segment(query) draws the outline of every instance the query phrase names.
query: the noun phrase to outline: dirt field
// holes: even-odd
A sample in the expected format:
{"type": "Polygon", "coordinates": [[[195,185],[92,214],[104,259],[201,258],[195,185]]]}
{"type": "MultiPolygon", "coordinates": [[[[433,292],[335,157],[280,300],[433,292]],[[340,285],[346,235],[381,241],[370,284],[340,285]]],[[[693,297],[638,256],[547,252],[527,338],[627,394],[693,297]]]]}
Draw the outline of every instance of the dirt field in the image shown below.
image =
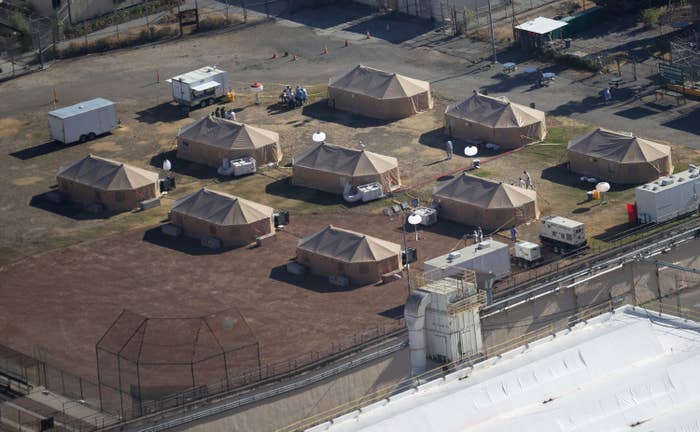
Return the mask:
{"type": "MultiPolygon", "coordinates": [[[[390,325],[401,313],[395,309],[404,303],[407,293],[405,280],[345,290],[328,290],[326,280],[319,278],[295,279],[283,267],[294,256],[297,238],[312,233],[328,224],[357,230],[399,243],[402,238],[399,220],[356,212],[353,217],[343,213],[318,215],[292,216],[292,221],[273,246],[252,249],[240,248],[221,253],[211,253],[192,241],[163,237],[158,229],[140,229],[34,256],[6,266],[0,270],[3,298],[0,319],[0,342],[27,353],[40,353],[73,373],[95,378],[95,344],[124,308],[146,316],[161,317],[197,317],[236,306],[261,342],[262,364],[293,358],[309,351],[325,351],[334,343],[347,342],[356,334],[373,329],[380,324],[390,325]]],[[[461,243],[458,239],[467,232],[465,227],[443,223],[433,229],[423,231],[417,243],[412,232],[407,236],[409,246],[417,247],[421,260],[439,255],[461,243]]]]}

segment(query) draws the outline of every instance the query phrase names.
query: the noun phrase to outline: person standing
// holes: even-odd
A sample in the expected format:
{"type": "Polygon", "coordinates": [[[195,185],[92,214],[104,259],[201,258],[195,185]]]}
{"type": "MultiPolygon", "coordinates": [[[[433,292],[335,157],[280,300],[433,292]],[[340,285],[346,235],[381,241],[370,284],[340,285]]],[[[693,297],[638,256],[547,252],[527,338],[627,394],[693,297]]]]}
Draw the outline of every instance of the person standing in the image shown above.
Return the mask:
{"type": "Polygon", "coordinates": [[[523,173],[525,176],[526,189],[533,189],[534,191],[534,187],[531,176],[528,171],[524,171],[523,173]]]}
{"type": "Polygon", "coordinates": [[[612,98],[611,95],[611,91],[609,86],[605,88],[604,93],[604,99],[606,104],[609,104],[612,98]]]}
{"type": "Polygon", "coordinates": [[[526,184],[525,180],[521,177],[519,177],[519,187],[524,188],[526,188],[526,184]]]}
{"type": "Polygon", "coordinates": [[[448,140],[446,143],[445,152],[446,150],[446,156],[447,160],[451,160],[453,155],[453,144],[451,140],[448,140]]]}
{"type": "Polygon", "coordinates": [[[517,239],[517,237],[518,231],[516,227],[512,227],[510,230],[511,239],[514,243],[517,239]]]}

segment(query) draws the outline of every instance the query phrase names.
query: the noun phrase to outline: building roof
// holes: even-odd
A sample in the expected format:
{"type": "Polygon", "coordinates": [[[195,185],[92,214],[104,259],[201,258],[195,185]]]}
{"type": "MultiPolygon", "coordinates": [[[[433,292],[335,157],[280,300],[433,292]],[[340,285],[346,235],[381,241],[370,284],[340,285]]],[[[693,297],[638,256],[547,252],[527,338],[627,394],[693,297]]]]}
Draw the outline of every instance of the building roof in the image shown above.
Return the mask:
{"type": "Polygon", "coordinates": [[[568,145],[568,150],[589,156],[621,163],[634,163],[647,162],[670,157],[671,151],[669,146],[661,144],[634,136],[633,134],[614,131],[599,128],[577,139],[570,141],[568,145]]]}
{"type": "Polygon", "coordinates": [[[168,81],[176,80],[186,84],[194,83],[217,75],[224,72],[224,71],[212,66],[207,66],[173,77],[168,81]]]}
{"type": "Polygon", "coordinates": [[[79,183],[97,189],[105,191],[117,191],[138,189],[145,186],[157,183],[159,178],[158,174],[153,172],[112,160],[96,156],[90,154],[84,158],[62,167],[58,171],[57,177],[79,183]]]}
{"type": "Polygon", "coordinates": [[[308,430],[308,432],[383,431],[495,432],[514,430],[525,432],[594,431],[695,431],[700,421],[700,394],[696,391],[700,383],[700,326],[696,323],[627,306],[614,311],[588,320],[571,328],[490,359],[390,397],[308,430]]]}
{"type": "Polygon", "coordinates": [[[516,128],[545,121],[545,113],[541,111],[511,102],[505,97],[497,97],[489,96],[476,92],[470,97],[460,102],[448,106],[445,112],[446,115],[463,119],[489,127],[494,128],[516,128]]]}
{"type": "Polygon", "coordinates": [[[565,26],[568,24],[567,22],[555,20],[548,18],[542,17],[538,17],[533,20],[524,23],[515,27],[515,29],[527,31],[532,33],[541,34],[546,34],[565,26]]]}
{"type": "Polygon", "coordinates": [[[103,98],[96,98],[91,100],[85,101],[49,112],[49,115],[55,117],[63,119],[72,117],[82,113],[112,105],[114,105],[114,102],[103,98]]]}
{"type": "Polygon", "coordinates": [[[270,219],[273,215],[274,210],[270,207],[251,201],[221,192],[211,190],[206,188],[202,189],[175,202],[172,208],[172,212],[179,213],[218,225],[247,225],[265,219],[270,219]]]}
{"type": "Polygon", "coordinates": [[[425,261],[423,266],[427,268],[433,267],[437,268],[460,267],[461,264],[472,261],[477,258],[496,253],[503,249],[508,249],[508,244],[489,239],[478,244],[469,246],[425,261]]]}
{"type": "Polygon", "coordinates": [[[279,142],[279,134],[274,132],[226,119],[214,117],[210,115],[202,118],[193,123],[181,128],[177,136],[180,139],[204,144],[225,149],[255,149],[275,144],[279,142]]]}
{"type": "Polygon", "coordinates": [[[296,248],[315,254],[320,255],[349,263],[379,261],[390,257],[399,255],[401,251],[400,245],[360,233],[336,227],[330,225],[322,230],[299,240],[296,248]]]}
{"type": "Polygon", "coordinates": [[[398,161],[396,158],[379,154],[364,150],[348,148],[324,143],[320,144],[298,155],[293,158],[293,165],[304,167],[336,174],[354,177],[380,174],[398,167],[398,161]]]}
{"type": "Polygon", "coordinates": [[[528,190],[522,188],[491,180],[464,174],[450,181],[436,190],[434,196],[441,198],[446,198],[480,207],[493,209],[498,208],[510,208],[519,207],[530,202],[536,201],[536,191],[528,190]]]}
{"type": "Polygon", "coordinates": [[[329,83],[329,87],[337,88],[378,99],[393,99],[410,97],[419,94],[430,91],[430,84],[426,81],[419,80],[394,73],[387,72],[361,65],[359,65],[348,72],[340,76],[330,79],[329,83]]]}
{"type": "Polygon", "coordinates": [[[676,173],[639,186],[635,190],[635,194],[638,191],[649,194],[663,194],[670,189],[685,187],[686,185],[700,182],[700,170],[696,167],[692,167],[687,170],[676,173]]]}

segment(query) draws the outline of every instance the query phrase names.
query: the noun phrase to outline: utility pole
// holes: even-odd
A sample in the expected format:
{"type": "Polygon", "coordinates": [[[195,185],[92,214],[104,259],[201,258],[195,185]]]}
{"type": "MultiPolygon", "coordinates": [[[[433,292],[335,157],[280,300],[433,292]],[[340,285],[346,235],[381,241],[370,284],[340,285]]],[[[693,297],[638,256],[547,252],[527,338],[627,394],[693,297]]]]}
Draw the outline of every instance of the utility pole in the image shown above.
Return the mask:
{"type": "Polygon", "coordinates": [[[491,0],[487,0],[488,8],[489,24],[491,40],[492,49],[493,57],[493,64],[497,63],[496,47],[495,42],[493,22],[491,0]]]}
{"type": "Polygon", "coordinates": [[[402,215],[402,223],[403,245],[403,252],[402,257],[405,257],[406,263],[407,285],[408,296],[410,296],[412,288],[411,286],[410,271],[410,264],[408,259],[408,255],[405,226],[406,222],[406,213],[405,211],[401,213],[402,215]]]}

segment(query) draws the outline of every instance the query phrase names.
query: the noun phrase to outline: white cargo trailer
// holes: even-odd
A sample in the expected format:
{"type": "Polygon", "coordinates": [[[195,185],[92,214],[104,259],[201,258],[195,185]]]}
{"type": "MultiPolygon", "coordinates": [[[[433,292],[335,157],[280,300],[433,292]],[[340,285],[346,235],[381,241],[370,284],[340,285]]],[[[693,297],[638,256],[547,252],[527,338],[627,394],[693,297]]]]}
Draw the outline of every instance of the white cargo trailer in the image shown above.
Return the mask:
{"type": "Polygon", "coordinates": [[[540,238],[543,244],[550,245],[555,253],[564,253],[585,247],[587,243],[584,224],[580,222],[559,216],[547,216],[541,220],[540,238]]]}
{"type": "Polygon", "coordinates": [[[653,182],[637,187],[635,193],[638,222],[643,223],[659,223],[693,212],[698,211],[700,203],[699,199],[700,189],[700,170],[692,165],[688,170],[666,177],[661,178],[653,182]]]}
{"type": "Polygon", "coordinates": [[[230,89],[229,77],[227,72],[211,66],[207,66],[199,69],[182,74],[167,80],[171,85],[173,99],[179,104],[188,107],[202,107],[213,104],[215,100],[227,94],[230,89]]]}
{"type": "Polygon", "coordinates": [[[492,273],[497,281],[511,275],[510,258],[509,249],[506,244],[492,240],[486,240],[484,241],[450,253],[425,261],[423,266],[425,279],[431,281],[457,274],[461,270],[472,270],[478,273],[492,273]]]}
{"type": "Polygon", "coordinates": [[[49,112],[49,126],[51,139],[67,144],[91,140],[99,135],[110,132],[118,127],[119,123],[114,102],[101,98],[97,98],[49,112]]]}

